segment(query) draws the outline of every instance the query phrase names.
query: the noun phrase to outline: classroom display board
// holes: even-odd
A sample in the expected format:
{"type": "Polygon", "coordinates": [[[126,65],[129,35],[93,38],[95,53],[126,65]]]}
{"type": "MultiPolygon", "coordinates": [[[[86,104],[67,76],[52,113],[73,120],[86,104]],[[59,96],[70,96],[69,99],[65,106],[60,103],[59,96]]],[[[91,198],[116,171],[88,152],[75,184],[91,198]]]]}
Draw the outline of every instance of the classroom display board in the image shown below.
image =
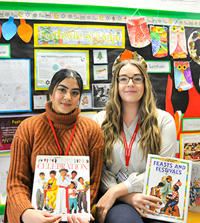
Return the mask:
{"type": "MultiPolygon", "coordinates": [[[[10,100],[0,100],[0,113],[31,112],[42,112],[47,99],[48,89],[51,79],[55,72],[63,68],[71,68],[77,70],[81,75],[83,79],[85,97],[83,97],[80,103],[82,111],[97,111],[104,108],[107,101],[112,75],[112,65],[116,57],[126,49],[133,51],[137,51],[147,61],[148,67],[148,71],[153,87],[158,107],[168,111],[172,114],[179,110],[184,113],[188,110],[189,101],[196,100],[200,94],[200,64],[199,60],[200,42],[199,36],[200,28],[192,26],[159,25],[153,23],[149,24],[149,20],[145,17],[141,16],[127,18],[125,22],[121,23],[81,21],[76,21],[48,20],[48,18],[33,20],[35,19],[21,19],[10,16],[9,19],[0,19],[1,29],[0,49],[1,77],[3,81],[0,90],[9,96],[10,100]],[[13,90],[5,92],[5,88],[13,90]]],[[[192,112],[194,116],[200,111],[196,111],[192,112]]]]}

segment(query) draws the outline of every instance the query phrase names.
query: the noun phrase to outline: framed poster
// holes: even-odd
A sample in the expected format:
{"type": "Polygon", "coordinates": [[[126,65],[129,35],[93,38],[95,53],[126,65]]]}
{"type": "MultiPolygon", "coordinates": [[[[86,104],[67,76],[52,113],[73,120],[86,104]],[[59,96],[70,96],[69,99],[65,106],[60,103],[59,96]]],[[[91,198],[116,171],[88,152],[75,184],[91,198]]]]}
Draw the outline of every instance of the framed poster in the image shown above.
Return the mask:
{"type": "Polygon", "coordinates": [[[93,101],[93,107],[96,109],[101,109],[105,107],[107,102],[109,98],[110,83],[106,83],[102,84],[92,84],[93,101]]]}
{"type": "Polygon", "coordinates": [[[34,47],[78,47],[89,48],[87,47],[94,48],[125,48],[125,26],[119,26],[97,25],[90,25],[68,24],[34,24],[34,47]]]}
{"type": "Polygon", "coordinates": [[[52,78],[55,73],[61,69],[63,69],[67,68],[72,69],[78,72],[81,76],[83,80],[83,83],[84,89],[89,89],[89,50],[41,50],[37,49],[36,48],[34,58],[35,56],[35,90],[48,90],[49,85],[52,78]]]}
{"type": "Polygon", "coordinates": [[[194,161],[200,161],[200,132],[194,132],[190,133],[181,133],[180,136],[180,158],[182,158],[194,161]]]}
{"type": "Polygon", "coordinates": [[[1,82],[0,89],[0,113],[13,112],[28,112],[32,110],[31,86],[31,82],[30,59],[0,59],[0,84],[1,82]]]}

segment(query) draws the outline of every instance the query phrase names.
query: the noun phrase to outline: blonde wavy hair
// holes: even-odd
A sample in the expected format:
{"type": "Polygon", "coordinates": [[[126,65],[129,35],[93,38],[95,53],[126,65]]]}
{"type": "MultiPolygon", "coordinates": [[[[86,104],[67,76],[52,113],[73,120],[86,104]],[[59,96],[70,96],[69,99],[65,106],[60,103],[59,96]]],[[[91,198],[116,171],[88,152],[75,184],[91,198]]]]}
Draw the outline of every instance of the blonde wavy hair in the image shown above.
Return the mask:
{"type": "Polygon", "coordinates": [[[110,99],[106,106],[106,117],[101,126],[104,134],[105,147],[104,152],[104,158],[107,163],[112,163],[112,157],[113,145],[119,138],[122,142],[121,131],[121,126],[122,110],[121,99],[118,92],[118,83],[117,79],[120,71],[122,67],[128,64],[135,65],[141,72],[144,76],[144,93],[140,101],[139,109],[138,113],[139,121],[139,126],[141,137],[139,141],[139,145],[143,152],[143,159],[147,157],[148,153],[155,154],[159,154],[161,146],[161,133],[158,124],[157,115],[157,109],[151,83],[146,69],[142,64],[135,60],[125,60],[116,64],[113,68],[113,75],[111,87],[110,92],[110,99]]]}

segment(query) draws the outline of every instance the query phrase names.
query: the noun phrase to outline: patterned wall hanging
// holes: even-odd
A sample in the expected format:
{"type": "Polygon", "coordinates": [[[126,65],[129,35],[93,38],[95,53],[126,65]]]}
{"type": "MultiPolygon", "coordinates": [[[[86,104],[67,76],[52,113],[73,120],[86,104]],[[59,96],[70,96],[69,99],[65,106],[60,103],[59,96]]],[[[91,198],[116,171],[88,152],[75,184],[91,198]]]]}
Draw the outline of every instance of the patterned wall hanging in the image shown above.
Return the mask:
{"type": "Polygon", "coordinates": [[[145,47],[151,43],[151,38],[147,23],[145,17],[135,17],[127,20],[126,22],[128,33],[129,38],[131,46],[133,47],[140,48],[145,47]]]}
{"type": "Polygon", "coordinates": [[[186,58],[187,56],[186,40],[185,33],[185,29],[184,27],[172,26],[174,27],[170,27],[169,33],[170,37],[170,55],[174,58],[172,59],[186,58]]]}
{"type": "Polygon", "coordinates": [[[163,58],[161,57],[166,57],[168,55],[167,38],[167,27],[154,26],[150,26],[150,33],[152,41],[152,52],[154,57],[163,58]]]}
{"type": "Polygon", "coordinates": [[[191,73],[190,65],[188,61],[175,61],[174,64],[174,72],[175,88],[179,91],[184,91],[189,89],[193,87],[193,83],[191,73]]]}

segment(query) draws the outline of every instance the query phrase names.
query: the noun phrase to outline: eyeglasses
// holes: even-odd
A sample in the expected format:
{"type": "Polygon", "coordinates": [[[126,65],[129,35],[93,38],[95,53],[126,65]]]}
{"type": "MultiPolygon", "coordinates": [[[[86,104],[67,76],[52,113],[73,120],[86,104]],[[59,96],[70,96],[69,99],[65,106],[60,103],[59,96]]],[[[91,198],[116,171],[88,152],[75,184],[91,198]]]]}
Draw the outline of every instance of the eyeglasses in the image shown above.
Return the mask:
{"type": "Polygon", "coordinates": [[[117,78],[118,82],[122,84],[128,84],[130,80],[131,79],[133,83],[138,84],[142,83],[144,79],[145,78],[141,75],[143,74],[136,74],[132,77],[126,76],[127,75],[122,75],[117,78]]]}

